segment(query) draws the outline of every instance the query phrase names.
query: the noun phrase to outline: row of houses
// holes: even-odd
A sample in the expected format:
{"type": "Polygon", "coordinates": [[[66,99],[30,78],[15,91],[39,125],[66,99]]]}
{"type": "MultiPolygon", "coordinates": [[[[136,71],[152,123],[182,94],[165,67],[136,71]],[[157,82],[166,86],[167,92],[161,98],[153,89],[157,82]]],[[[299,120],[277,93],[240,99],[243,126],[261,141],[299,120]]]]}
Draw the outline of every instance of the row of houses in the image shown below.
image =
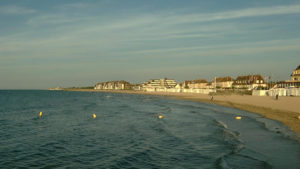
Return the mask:
{"type": "Polygon", "coordinates": [[[204,79],[187,80],[182,83],[178,83],[173,79],[164,78],[162,79],[152,79],[145,82],[141,84],[135,85],[123,80],[119,81],[114,81],[102,82],[95,85],[94,89],[101,90],[128,90],[135,89],[133,90],[156,91],[161,91],[165,89],[229,89],[234,88],[247,89],[251,90],[258,87],[266,87],[266,84],[264,80],[261,75],[250,75],[246,76],[238,76],[236,80],[231,77],[219,77],[214,79],[211,83],[204,79]]]}
{"type": "Polygon", "coordinates": [[[261,75],[258,74],[256,75],[239,76],[235,79],[233,79],[233,78],[229,76],[214,78],[215,79],[211,82],[208,82],[204,79],[193,80],[189,81],[185,81],[183,84],[184,88],[207,88],[226,89],[230,89],[234,88],[239,89],[248,89],[250,90],[255,89],[261,87],[266,87],[267,85],[264,79],[261,75]]]}
{"type": "MultiPolygon", "coordinates": [[[[259,74],[254,75],[239,76],[235,79],[229,76],[221,77],[217,77],[213,79],[213,80],[209,82],[205,79],[187,80],[181,83],[177,83],[174,79],[162,78],[164,79],[152,79],[145,82],[141,84],[131,84],[128,82],[123,80],[119,81],[115,81],[103,82],[99,83],[94,86],[94,89],[99,90],[131,90],[154,91],[162,91],[183,92],[187,92],[204,91],[204,89],[208,90],[215,89],[243,89],[252,90],[265,88],[267,87],[267,83],[263,77],[259,74]]],[[[292,86],[296,87],[300,87],[300,64],[293,72],[291,75],[291,80],[284,81],[276,84],[274,88],[292,87],[292,86]]]]}
{"type": "Polygon", "coordinates": [[[281,81],[276,83],[273,87],[268,90],[254,90],[252,91],[252,95],[259,96],[300,96],[300,64],[292,73],[290,76],[291,76],[291,79],[289,80],[281,81]]]}

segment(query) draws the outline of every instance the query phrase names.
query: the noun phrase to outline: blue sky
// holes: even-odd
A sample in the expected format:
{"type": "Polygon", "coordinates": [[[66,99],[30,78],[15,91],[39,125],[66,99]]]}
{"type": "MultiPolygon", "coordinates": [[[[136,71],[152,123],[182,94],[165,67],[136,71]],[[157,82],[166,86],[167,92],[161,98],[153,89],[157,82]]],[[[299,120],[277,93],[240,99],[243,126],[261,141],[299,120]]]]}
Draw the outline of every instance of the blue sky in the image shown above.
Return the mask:
{"type": "Polygon", "coordinates": [[[142,82],[152,78],[173,78],[178,81],[205,78],[209,80],[216,76],[223,76],[228,75],[234,77],[243,75],[260,73],[264,76],[271,75],[274,80],[288,80],[292,70],[296,68],[300,63],[300,2],[292,0],[277,0],[267,1],[255,0],[249,1],[227,0],[217,0],[213,1],[201,0],[89,0],[82,1],[68,0],[53,0],[49,1],[31,0],[2,0],[0,6],[0,89],[41,89],[59,86],[90,86],[102,81],[119,80],[125,80],[136,83],[142,82]]]}

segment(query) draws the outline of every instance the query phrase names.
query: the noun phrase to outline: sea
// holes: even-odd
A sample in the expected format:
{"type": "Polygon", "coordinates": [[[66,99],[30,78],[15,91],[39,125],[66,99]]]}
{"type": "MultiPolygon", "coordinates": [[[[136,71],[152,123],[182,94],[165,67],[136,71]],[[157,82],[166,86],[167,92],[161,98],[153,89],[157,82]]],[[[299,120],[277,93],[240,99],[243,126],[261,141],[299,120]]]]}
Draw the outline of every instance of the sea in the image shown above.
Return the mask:
{"type": "Polygon", "coordinates": [[[141,169],[163,168],[174,169],[264,169],[300,169],[300,143],[299,136],[277,121],[266,119],[261,116],[244,111],[212,104],[182,100],[161,96],[92,92],[80,92],[33,90],[0,90],[0,168],[7,169],[22,168],[67,168],[72,169],[76,168],[141,169]],[[235,116],[241,116],[242,120],[236,120],[235,116]],[[40,112],[44,114],[40,117],[40,112]]]}

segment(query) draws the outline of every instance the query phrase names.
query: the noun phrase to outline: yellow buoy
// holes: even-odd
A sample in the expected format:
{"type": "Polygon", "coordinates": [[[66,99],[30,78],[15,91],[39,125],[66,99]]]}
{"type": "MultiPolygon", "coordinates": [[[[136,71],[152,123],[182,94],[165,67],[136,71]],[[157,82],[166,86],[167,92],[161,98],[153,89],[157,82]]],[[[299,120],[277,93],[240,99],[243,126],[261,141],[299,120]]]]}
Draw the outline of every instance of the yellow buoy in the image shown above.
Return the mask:
{"type": "Polygon", "coordinates": [[[39,117],[42,117],[43,115],[43,113],[41,112],[39,112],[39,117]]]}
{"type": "Polygon", "coordinates": [[[97,118],[96,117],[96,114],[94,112],[93,114],[93,119],[97,118]]]}
{"type": "Polygon", "coordinates": [[[241,120],[243,118],[240,116],[236,116],[235,119],[237,120],[241,120]]]}
{"type": "Polygon", "coordinates": [[[300,120],[300,114],[297,118],[300,120]]]}
{"type": "Polygon", "coordinates": [[[163,119],[165,117],[163,115],[159,115],[158,117],[159,119],[163,119]]]}

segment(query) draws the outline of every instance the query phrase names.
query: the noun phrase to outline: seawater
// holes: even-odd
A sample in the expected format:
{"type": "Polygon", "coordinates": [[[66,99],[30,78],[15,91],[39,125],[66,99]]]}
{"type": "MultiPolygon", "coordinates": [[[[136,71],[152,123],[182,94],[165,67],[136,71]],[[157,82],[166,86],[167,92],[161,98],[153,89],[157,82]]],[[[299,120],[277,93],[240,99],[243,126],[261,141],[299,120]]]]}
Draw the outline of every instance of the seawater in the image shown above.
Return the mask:
{"type": "Polygon", "coordinates": [[[164,97],[155,96],[107,93],[52,91],[18,91],[2,90],[0,94],[0,168],[146,168],[186,168],[209,169],[295,169],[300,167],[300,146],[299,137],[282,124],[251,113],[231,108],[197,102],[177,100],[164,97]],[[237,115],[242,116],[242,120],[234,120],[237,115]],[[39,111],[43,111],[43,117],[38,117],[39,111]],[[98,116],[95,120],[92,116],[93,112],[98,116]],[[158,115],[163,115],[164,119],[158,119],[158,115]]]}

